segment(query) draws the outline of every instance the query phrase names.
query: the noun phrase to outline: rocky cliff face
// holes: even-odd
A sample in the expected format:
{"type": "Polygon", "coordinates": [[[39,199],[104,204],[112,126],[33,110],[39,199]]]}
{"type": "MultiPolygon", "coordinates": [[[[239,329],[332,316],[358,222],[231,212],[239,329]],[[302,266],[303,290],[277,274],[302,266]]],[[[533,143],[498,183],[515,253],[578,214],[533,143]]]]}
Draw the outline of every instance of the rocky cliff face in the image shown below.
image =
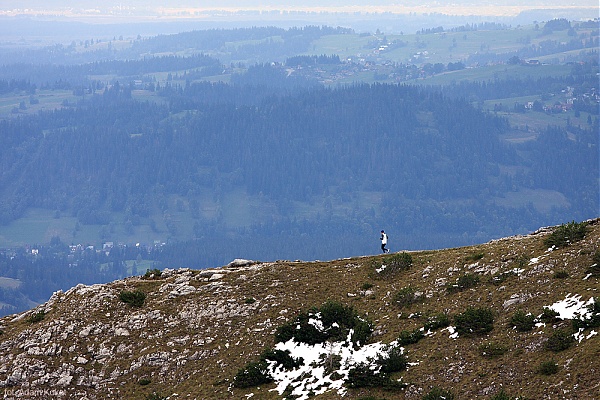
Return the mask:
{"type": "MultiPolygon", "coordinates": [[[[346,385],[343,391],[320,383],[320,388],[297,392],[296,398],[341,398],[396,398],[419,399],[432,390],[448,390],[458,398],[492,398],[503,390],[511,397],[582,399],[600,398],[600,339],[593,321],[598,317],[598,256],[600,249],[600,220],[586,222],[585,238],[551,249],[545,244],[556,228],[543,229],[531,235],[507,238],[472,247],[408,253],[401,268],[392,269],[398,255],[384,255],[320,262],[257,262],[238,260],[225,267],[208,270],[169,270],[101,285],[79,285],[65,292],[56,292],[48,302],[27,312],[0,319],[0,393],[7,399],[145,399],[176,398],[207,399],[242,398],[276,399],[291,395],[293,388],[307,387],[306,374],[291,381],[287,391],[278,391],[279,381],[239,389],[234,378],[238,371],[259,358],[265,349],[274,347],[276,330],[306,310],[331,300],[349,306],[373,325],[370,343],[401,344],[409,363],[406,369],[390,374],[395,388],[378,385],[346,385]],[[475,334],[458,333],[456,328],[467,309],[489,310],[493,316],[491,330],[475,334]],[[443,314],[450,322],[443,328],[432,329],[428,322],[443,314]],[[564,350],[550,346],[564,332],[564,350]],[[420,339],[412,342],[399,340],[417,332],[420,339]],[[549,360],[556,365],[556,372],[544,372],[549,360]],[[519,319],[531,322],[529,329],[522,329],[519,319]]],[[[337,371],[338,380],[349,378],[337,371]]]]}

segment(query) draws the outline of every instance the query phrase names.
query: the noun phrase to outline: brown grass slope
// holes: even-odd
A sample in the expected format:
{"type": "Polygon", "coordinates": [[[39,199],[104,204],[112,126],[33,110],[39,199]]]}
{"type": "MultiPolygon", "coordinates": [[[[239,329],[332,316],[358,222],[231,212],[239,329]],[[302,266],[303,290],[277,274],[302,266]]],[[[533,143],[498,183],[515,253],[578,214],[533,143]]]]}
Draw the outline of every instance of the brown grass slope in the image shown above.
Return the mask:
{"type": "MultiPolygon", "coordinates": [[[[3,398],[130,399],[170,398],[175,399],[247,399],[278,399],[273,384],[247,389],[234,389],[231,384],[238,370],[259,357],[263,350],[274,345],[274,330],[302,311],[331,299],[351,306],[375,324],[373,341],[390,342],[398,338],[401,331],[421,328],[428,317],[444,311],[452,317],[472,306],[492,308],[494,315],[494,330],[481,337],[452,339],[449,332],[441,329],[404,349],[411,364],[408,370],[393,375],[407,384],[405,389],[392,392],[377,388],[349,389],[345,399],[421,399],[433,386],[453,391],[457,399],[490,399],[504,388],[506,394],[531,399],[600,399],[600,335],[591,336],[558,353],[546,349],[545,344],[556,329],[572,327],[569,319],[519,332],[508,323],[518,309],[540,316],[543,308],[576,293],[584,301],[598,296],[599,278],[587,274],[600,248],[600,218],[589,222],[585,239],[549,252],[543,241],[555,228],[542,229],[531,235],[506,238],[471,247],[412,252],[412,267],[387,278],[376,272],[389,255],[371,256],[322,262],[300,262],[282,261],[233,265],[211,270],[167,270],[159,277],[134,277],[104,285],[81,286],[54,295],[47,303],[25,313],[0,319],[0,394],[3,398]],[[425,294],[419,302],[402,308],[394,300],[394,294],[407,286],[425,294]],[[456,292],[447,291],[447,286],[468,272],[481,278],[475,287],[456,292]],[[123,291],[141,291],[148,295],[141,307],[132,306],[119,299],[123,291]],[[491,343],[507,350],[496,358],[483,357],[480,346],[491,343]],[[538,373],[541,362],[555,360],[559,371],[551,376],[538,373]],[[509,273],[517,268],[523,271],[517,275],[509,273]]],[[[337,392],[329,392],[317,398],[332,399],[341,397],[337,392]]]]}

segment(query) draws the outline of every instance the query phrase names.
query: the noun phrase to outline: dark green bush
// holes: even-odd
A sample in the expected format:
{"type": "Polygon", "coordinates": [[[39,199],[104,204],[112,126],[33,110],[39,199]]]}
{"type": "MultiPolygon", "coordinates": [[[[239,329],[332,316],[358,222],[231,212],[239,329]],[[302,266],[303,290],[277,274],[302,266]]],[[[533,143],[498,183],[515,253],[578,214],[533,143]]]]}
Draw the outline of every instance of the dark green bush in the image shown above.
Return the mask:
{"type": "MultiPolygon", "coordinates": [[[[281,326],[276,329],[275,338],[275,343],[286,342],[292,339],[298,342],[312,345],[327,341],[328,336],[327,332],[323,332],[319,330],[313,325],[308,323],[312,314],[306,313],[301,313],[292,321],[281,326]]],[[[316,313],[314,309],[312,313],[316,313]]]]}
{"type": "Polygon", "coordinates": [[[495,358],[504,355],[508,351],[507,347],[497,343],[493,342],[487,342],[480,345],[479,348],[480,353],[483,357],[490,358],[495,358]]]}
{"type": "Polygon", "coordinates": [[[247,388],[254,387],[272,382],[274,380],[269,371],[267,361],[261,359],[261,361],[249,363],[246,367],[240,369],[234,378],[233,383],[234,387],[241,388],[247,388]]]}
{"type": "Polygon", "coordinates": [[[360,319],[358,316],[354,326],[354,331],[351,336],[351,341],[356,345],[361,344],[359,345],[364,345],[368,341],[370,337],[373,332],[373,327],[372,323],[366,320],[360,319]]]}
{"type": "Polygon", "coordinates": [[[393,300],[400,308],[405,308],[409,307],[413,304],[422,301],[424,297],[423,294],[419,293],[413,288],[409,286],[410,287],[405,287],[401,289],[394,295],[393,300]]]}
{"type": "Polygon", "coordinates": [[[593,303],[587,306],[587,312],[585,316],[580,316],[572,320],[573,329],[576,330],[581,329],[596,328],[600,327],[600,298],[596,297],[593,303]]]}
{"type": "Polygon", "coordinates": [[[465,259],[470,262],[477,261],[483,258],[485,254],[482,252],[474,252],[470,254],[465,258],[465,259]]]}
{"type": "Polygon", "coordinates": [[[301,358],[293,358],[289,350],[283,351],[284,350],[267,349],[262,353],[261,357],[261,361],[272,361],[276,362],[278,366],[282,366],[286,370],[292,370],[297,368],[304,364],[304,360],[301,358]]]}
{"type": "Polygon", "coordinates": [[[421,399],[426,400],[454,400],[455,397],[453,393],[448,390],[443,389],[438,387],[434,387],[421,399]]]}
{"type": "Polygon", "coordinates": [[[144,303],[146,298],[146,294],[140,290],[133,291],[122,291],[119,296],[121,301],[134,307],[142,307],[144,303]]]}
{"type": "Polygon", "coordinates": [[[243,368],[238,370],[238,372],[234,378],[234,386],[240,388],[245,388],[258,386],[262,384],[269,383],[274,380],[269,371],[269,362],[275,362],[277,366],[281,366],[286,370],[293,370],[303,365],[304,361],[302,358],[294,358],[288,350],[267,349],[262,353],[258,362],[251,362],[243,368]]]}
{"type": "Polygon", "coordinates": [[[389,345],[384,349],[383,355],[382,353],[375,363],[381,367],[381,372],[385,373],[389,373],[400,372],[406,370],[408,366],[408,359],[405,354],[404,355],[402,349],[399,345],[395,346],[389,345]]]}
{"type": "Polygon", "coordinates": [[[572,331],[567,329],[559,329],[555,330],[546,343],[546,349],[556,352],[564,351],[569,348],[573,344],[575,340],[572,331]]]}
{"type": "Polygon", "coordinates": [[[158,279],[161,277],[162,273],[159,269],[147,269],[145,274],[144,275],[144,279],[158,279]]]}
{"type": "Polygon", "coordinates": [[[46,315],[45,310],[41,310],[37,312],[32,314],[28,317],[26,321],[31,324],[35,323],[40,322],[44,319],[46,315]]]}
{"type": "Polygon", "coordinates": [[[554,310],[550,308],[546,307],[544,307],[542,313],[540,317],[540,320],[545,323],[551,323],[556,322],[560,319],[558,317],[560,314],[554,310]]]}
{"type": "Polygon", "coordinates": [[[406,252],[402,252],[383,258],[382,262],[386,268],[379,272],[379,276],[386,278],[392,278],[397,276],[400,272],[409,270],[411,268],[413,260],[411,255],[406,252]]]}
{"type": "Polygon", "coordinates": [[[291,339],[295,341],[312,345],[325,342],[329,340],[334,341],[346,340],[350,330],[354,330],[351,339],[354,344],[362,343],[366,343],[373,330],[372,324],[368,321],[358,316],[352,307],[348,306],[332,301],[328,301],[319,308],[312,308],[307,312],[303,312],[291,321],[277,328],[275,335],[275,342],[285,342],[291,339]],[[316,326],[311,321],[318,318],[322,324],[322,328],[316,326]]]}
{"type": "Polygon", "coordinates": [[[488,308],[476,308],[470,307],[464,312],[455,316],[454,321],[457,331],[460,336],[465,336],[469,337],[476,336],[482,336],[489,332],[493,329],[493,325],[494,319],[492,310],[488,308]]]}
{"type": "Polygon", "coordinates": [[[363,388],[374,387],[383,388],[387,390],[394,390],[406,388],[406,385],[392,380],[389,375],[381,370],[378,370],[368,363],[359,363],[349,370],[345,385],[350,388],[363,388]]]}
{"type": "Polygon", "coordinates": [[[588,224],[585,222],[577,223],[574,221],[558,226],[544,241],[544,246],[551,247],[562,248],[583,239],[587,232],[587,228],[588,224]]]}
{"type": "Polygon", "coordinates": [[[569,277],[569,273],[565,270],[559,270],[561,271],[556,271],[553,276],[553,278],[558,279],[565,279],[569,277]]]}
{"type": "Polygon", "coordinates": [[[369,283],[365,283],[361,286],[361,290],[368,290],[372,288],[373,286],[373,284],[369,283]]]}
{"type": "Polygon", "coordinates": [[[455,284],[449,284],[447,287],[447,292],[452,293],[458,292],[474,287],[478,284],[480,279],[478,275],[468,273],[458,278],[455,284]]]}
{"type": "Polygon", "coordinates": [[[149,385],[151,382],[151,380],[147,378],[143,378],[138,381],[138,382],[139,385],[144,386],[149,385]]]}
{"type": "Polygon", "coordinates": [[[352,388],[379,387],[385,386],[390,383],[390,379],[388,375],[377,371],[368,363],[360,363],[352,367],[348,372],[348,376],[345,382],[345,386],[352,388]]]}
{"type": "Polygon", "coordinates": [[[588,268],[586,272],[594,277],[600,277],[600,250],[596,250],[592,257],[592,265],[588,268]]]}
{"type": "Polygon", "coordinates": [[[257,301],[253,298],[246,298],[244,302],[246,304],[252,304],[256,302],[257,301]]]}
{"type": "Polygon", "coordinates": [[[389,374],[406,370],[408,363],[408,358],[404,355],[400,345],[388,345],[383,350],[374,363],[359,363],[349,370],[348,377],[345,382],[345,385],[351,388],[376,387],[381,387],[387,389],[396,389],[404,387],[404,384],[392,381],[389,374]]]}
{"type": "Polygon", "coordinates": [[[410,344],[414,344],[418,342],[423,338],[424,338],[424,334],[420,329],[416,329],[412,331],[405,330],[401,331],[401,332],[398,339],[398,343],[403,346],[409,345],[410,344]]]}
{"type": "Polygon", "coordinates": [[[559,368],[558,364],[553,360],[548,360],[550,361],[545,361],[540,364],[537,371],[539,374],[546,375],[550,375],[554,374],[558,372],[559,368]]]}
{"type": "Polygon", "coordinates": [[[515,312],[510,321],[510,325],[515,328],[520,332],[524,332],[532,330],[535,325],[535,316],[529,313],[525,313],[522,309],[515,312]]]}
{"type": "Polygon", "coordinates": [[[448,315],[444,313],[440,313],[435,315],[428,318],[424,325],[424,331],[434,331],[438,329],[448,327],[450,324],[450,319],[448,315]]]}

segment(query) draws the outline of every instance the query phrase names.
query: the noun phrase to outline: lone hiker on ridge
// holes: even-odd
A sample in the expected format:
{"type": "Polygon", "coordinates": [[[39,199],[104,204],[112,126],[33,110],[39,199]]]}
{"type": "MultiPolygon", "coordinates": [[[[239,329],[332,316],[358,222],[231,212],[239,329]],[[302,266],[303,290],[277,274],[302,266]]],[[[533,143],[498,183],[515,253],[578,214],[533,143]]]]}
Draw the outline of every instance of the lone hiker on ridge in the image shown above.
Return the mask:
{"type": "Polygon", "coordinates": [[[380,238],[381,242],[381,248],[383,253],[389,253],[389,249],[386,249],[386,245],[388,240],[388,237],[384,230],[381,230],[381,234],[380,238]]]}

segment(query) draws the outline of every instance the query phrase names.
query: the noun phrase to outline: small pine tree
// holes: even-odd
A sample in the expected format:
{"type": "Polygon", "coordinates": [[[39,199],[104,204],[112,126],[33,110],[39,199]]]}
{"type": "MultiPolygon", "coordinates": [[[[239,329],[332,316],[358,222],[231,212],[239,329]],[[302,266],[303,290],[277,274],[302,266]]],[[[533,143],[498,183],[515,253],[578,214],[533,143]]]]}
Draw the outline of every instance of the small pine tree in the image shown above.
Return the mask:
{"type": "Polygon", "coordinates": [[[510,325],[517,329],[517,331],[522,332],[531,331],[535,325],[535,318],[531,313],[526,313],[522,310],[517,310],[513,316],[510,321],[510,325]]]}
{"type": "Polygon", "coordinates": [[[461,336],[473,337],[471,336],[482,336],[489,332],[493,329],[494,316],[492,310],[488,308],[476,308],[470,307],[464,312],[455,316],[454,320],[458,334],[461,336]]]}

